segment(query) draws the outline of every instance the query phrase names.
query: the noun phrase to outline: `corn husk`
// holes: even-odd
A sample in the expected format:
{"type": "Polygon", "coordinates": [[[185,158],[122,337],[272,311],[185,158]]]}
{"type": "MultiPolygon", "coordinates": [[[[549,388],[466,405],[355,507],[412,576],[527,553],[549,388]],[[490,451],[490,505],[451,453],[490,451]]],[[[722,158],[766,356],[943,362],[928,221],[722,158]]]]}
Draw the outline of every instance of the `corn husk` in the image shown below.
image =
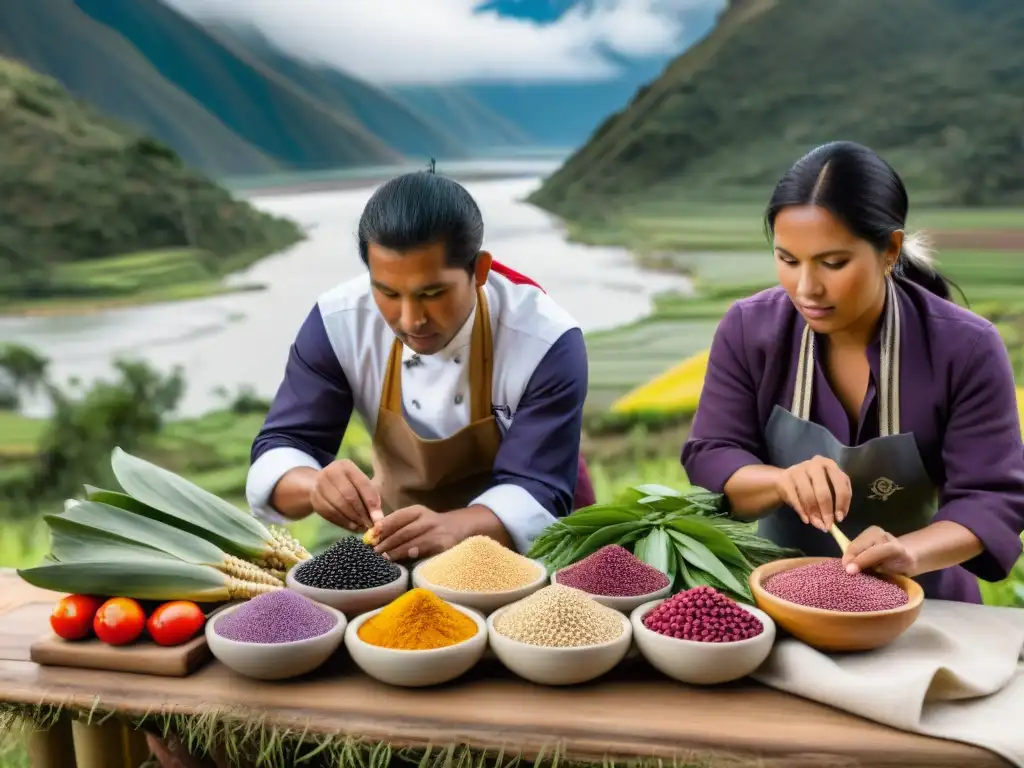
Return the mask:
{"type": "Polygon", "coordinates": [[[91,501],[80,501],[58,514],[43,517],[51,531],[51,553],[60,561],[93,561],[106,559],[117,560],[119,553],[138,550],[144,553],[159,552],[184,562],[213,567],[228,575],[247,580],[272,584],[282,584],[282,577],[223,551],[208,541],[191,533],[151,518],[129,512],[118,507],[91,501]]]}
{"type": "Polygon", "coordinates": [[[112,597],[116,596],[155,601],[189,600],[199,603],[212,603],[251,598],[284,587],[246,581],[229,576],[209,566],[187,563],[159,553],[154,556],[146,557],[134,554],[121,560],[46,563],[32,568],[18,570],[18,576],[31,585],[58,593],[83,594],[112,597]]]}
{"type": "Polygon", "coordinates": [[[284,570],[310,557],[310,553],[285,531],[271,530],[254,517],[174,473],[115,448],[112,457],[112,467],[115,477],[131,501],[113,492],[94,489],[88,499],[126,507],[129,511],[155,519],[203,538],[219,547],[222,551],[266,568],[284,570]]]}

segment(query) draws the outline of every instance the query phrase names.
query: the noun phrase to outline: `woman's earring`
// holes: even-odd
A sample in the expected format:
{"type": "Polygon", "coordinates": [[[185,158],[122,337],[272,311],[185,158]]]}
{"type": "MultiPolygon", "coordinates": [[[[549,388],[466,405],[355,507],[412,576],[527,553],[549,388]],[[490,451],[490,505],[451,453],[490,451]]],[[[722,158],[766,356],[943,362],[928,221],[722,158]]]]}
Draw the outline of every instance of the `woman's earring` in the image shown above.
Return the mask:
{"type": "Polygon", "coordinates": [[[893,268],[891,264],[886,266],[885,273],[884,273],[886,277],[887,277],[891,276],[892,270],[893,268]]]}

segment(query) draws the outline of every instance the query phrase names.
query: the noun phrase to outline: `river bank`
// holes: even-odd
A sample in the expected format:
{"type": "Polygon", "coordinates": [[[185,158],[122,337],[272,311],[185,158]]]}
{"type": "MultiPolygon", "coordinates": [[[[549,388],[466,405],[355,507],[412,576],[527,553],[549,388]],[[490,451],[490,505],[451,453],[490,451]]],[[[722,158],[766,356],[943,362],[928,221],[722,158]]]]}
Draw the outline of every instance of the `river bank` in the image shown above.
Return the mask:
{"type": "MultiPolygon", "coordinates": [[[[116,255],[101,259],[60,264],[51,279],[56,287],[45,296],[11,297],[0,304],[0,317],[43,317],[89,315],[112,310],[191,301],[244,292],[259,292],[268,289],[265,283],[232,281],[232,277],[253,267],[263,260],[286,251],[297,244],[295,240],[218,256],[199,248],[185,247],[116,255]]],[[[264,198],[273,200],[327,192],[369,192],[379,184],[403,172],[422,170],[424,166],[396,166],[391,167],[227,179],[222,181],[236,198],[260,205],[264,198]]],[[[559,158],[526,156],[518,159],[497,159],[455,163],[442,166],[437,170],[467,185],[499,181],[513,181],[533,179],[556,168],[559,158]]],[[[305,237],[316,226],[306,225],[305,237]]]]}

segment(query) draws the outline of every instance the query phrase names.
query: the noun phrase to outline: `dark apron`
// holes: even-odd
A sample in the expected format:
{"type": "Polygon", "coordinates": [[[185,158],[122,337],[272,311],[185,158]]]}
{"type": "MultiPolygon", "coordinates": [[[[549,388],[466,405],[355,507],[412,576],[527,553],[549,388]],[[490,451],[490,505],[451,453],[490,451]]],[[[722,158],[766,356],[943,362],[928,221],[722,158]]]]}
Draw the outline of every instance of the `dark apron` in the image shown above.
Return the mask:
{"type": "MultiPolygon", "coordinates": [[[[937,490],[926,471],[912,433],[900,433],[900,313],[893,281],[886,280],[887,298],[882,327],[880,377],[878,390],[879,436],[857,446],[845,446],[824,427],[810,421],[815,372],[814,333],[805,325],[802,338],[791,410],[775,406],[765,431],[770,464],[785,469],[818,456],[831,458],[851,480],[852,498],[849,513],[839,528],[851,540],[871,526],[877,526],[898,537],[929,525],[935,515],[937,490]]],[[[801,521],[795,511],[786,504],[759,521],[758,533],[782,546],[798,548],[809,556],[840,557],[842,552],[831,535],[801,521]]],[[[976,580],[960,566],[926,574],[917,578],[928,598],[981,602],[976,580]]]]}

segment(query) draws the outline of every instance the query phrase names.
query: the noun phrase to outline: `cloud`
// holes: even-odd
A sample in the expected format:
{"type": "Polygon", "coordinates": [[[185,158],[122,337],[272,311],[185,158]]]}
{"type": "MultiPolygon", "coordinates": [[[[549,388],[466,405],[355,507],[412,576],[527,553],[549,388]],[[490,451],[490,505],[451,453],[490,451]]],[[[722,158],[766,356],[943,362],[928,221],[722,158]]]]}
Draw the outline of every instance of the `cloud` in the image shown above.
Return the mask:
{"type": "Polygon", "coordinates": [[[169,4],[194,18],[249,23],[288,53],[316,62],[329,64],[378,84],[430,84],[491,81],[517,82],[602,80],[615,77],[619,69],[613,57],[635,58],[676,55],[683,45],[685,31],[682,15],[687,10],[722,7],[724,0],[595,0],[575,7],[554,23],[542,25],[527,19],[502,17],[489,13],[473,13],[481,0],[238,0],[168,0],[169,4]]]}

